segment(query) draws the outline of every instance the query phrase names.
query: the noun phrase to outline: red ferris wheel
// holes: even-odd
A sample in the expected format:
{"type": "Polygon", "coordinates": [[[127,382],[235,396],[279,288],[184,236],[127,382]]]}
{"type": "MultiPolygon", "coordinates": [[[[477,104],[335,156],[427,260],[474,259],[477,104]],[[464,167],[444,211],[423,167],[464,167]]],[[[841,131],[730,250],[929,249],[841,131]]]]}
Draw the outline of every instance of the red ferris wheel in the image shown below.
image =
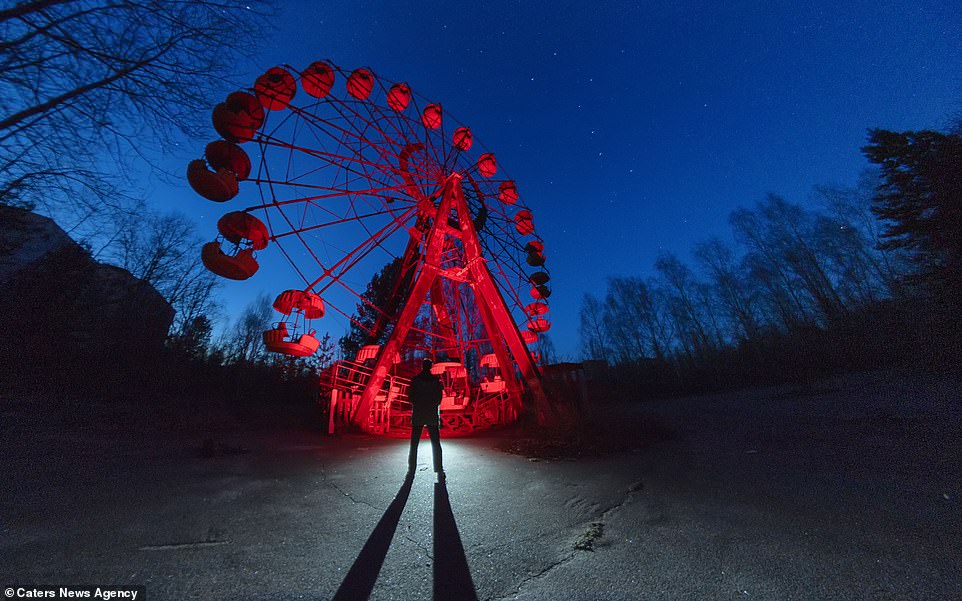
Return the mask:
{"type": "Polygon", "coordinates": [[[250,279],[258,271],[257,252],[281,253],[292,266],[292,284],[273,304],[282,317],[263,337],[269,351],[307,357],[319,347],[311,322],[334,311],[351,320],[355,304],[369,302],[362,294],[371,274],[391,260],[399,263],[392,308],[371,306],[377,325],[356,323],[360,327],[390,333],[382,344],[364,346],[355,357],[335,364],[329,378],[333,413],[371,432],[404,430],[406,377],[421,357],[431,357],[446,386],[441,419],[452,431],[470,430],[514,420],[527,402],[540,416],[552,412],[543,392],[534,346],[550,326],[547,300],[551,293],[543,241],[514,181],[504,176],[494,154],[482,148],[470,128],[455,121],[438,103],[425,101],[405,83],[387,82],[365,67],[347,71],[330,62],[316,61],[301,71],[286,65],[268,69],[249,90],[233,92],[212,111],[213,126],[222,139],[207,144],[203,157],[188,165],[188,181],[199,195],[219,203],[245,198],[247,206],[228,212],[217,222],[219,237],[202,248],[203,263],[217,275],[236,280],[250,279]]]}

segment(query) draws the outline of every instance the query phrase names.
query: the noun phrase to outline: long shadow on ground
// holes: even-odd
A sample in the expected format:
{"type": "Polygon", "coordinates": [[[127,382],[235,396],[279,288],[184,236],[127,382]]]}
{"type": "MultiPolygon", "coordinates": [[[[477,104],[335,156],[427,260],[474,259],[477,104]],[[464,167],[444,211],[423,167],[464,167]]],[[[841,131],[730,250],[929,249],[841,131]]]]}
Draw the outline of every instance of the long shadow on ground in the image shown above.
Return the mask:
{"type": "Polygon", "coordinates": [[[336,601],[355,601],[368,599],[372,591],[390,546],[404,508],[408,499],[413,481],[413,477],[407,477],[397,494],[372,532],[333,598],[336,601]]]}
{"type": "Polygon", "coordinates": [[[477,596],[458,529],[451,507],[445,483],[436,483],[434,489],[434,601],[456,600],[461,601],[477,601],[477,596]]]}

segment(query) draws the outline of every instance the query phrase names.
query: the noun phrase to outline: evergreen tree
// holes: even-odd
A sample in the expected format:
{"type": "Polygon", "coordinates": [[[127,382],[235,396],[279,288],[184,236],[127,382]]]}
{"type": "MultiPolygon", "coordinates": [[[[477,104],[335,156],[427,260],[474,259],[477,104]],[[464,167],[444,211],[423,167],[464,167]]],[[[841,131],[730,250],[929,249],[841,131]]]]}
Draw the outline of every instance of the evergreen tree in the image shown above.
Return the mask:
{"type": "Polygon", "coordinates": [[[931,131],[907,132],[900,133],[883,130],[871,130],[868,144],[863,150],[870,161],[880,166],[883,178],[874,198],[873,212],[888,225],[883,233],[882,247],[907,249],[918,266],[918,278],[931,290],[960,298],[962,290],[962,136],[931,131]]]}
{"type": "Polygon", "coordinates": [[[403,257],[397,257],[385,266],[371,278],[353,317],[349,332],[339,340],[344,358],[353,360],[360,348],[365,345],[384,344],[393,330],[393,324],[401,310],[411,288],[414,271],[413,267],[404,265],[403,257]]]}

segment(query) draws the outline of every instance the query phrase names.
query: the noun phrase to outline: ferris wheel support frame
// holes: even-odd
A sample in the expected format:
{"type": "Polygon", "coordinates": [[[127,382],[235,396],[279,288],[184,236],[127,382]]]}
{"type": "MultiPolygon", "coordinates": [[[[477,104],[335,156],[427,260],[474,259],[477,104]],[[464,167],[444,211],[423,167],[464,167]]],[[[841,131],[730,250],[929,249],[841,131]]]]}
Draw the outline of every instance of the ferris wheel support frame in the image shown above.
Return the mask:
{"type": "Polygon", "coordinates": [[[381,349],[374,368],[352,418],[353,424],[362,430],[367,428],[371,408],[393,363],[393,359],[400,351],[417,314],[438,277],[445,277],[440,266],[445,235],[457,236],[462,242],[469,284],[477,302],[485,329],[499,363],[499,369],[510,395],[518,404],[523,403],[523,390],[513,368],[513,363],[517,364],[525,383],[539,423],[543,425],[556,421],[557,414],[545,395],[539,371],[486,264],[468,206],[463,193],[460,174],[452,173],[444,182],[441,198],[435,211],[432,225],[422,240],[426,240],[421,258],[421,266],[390,337],[381,349]],[[460,229],[454,228],[448,223],[453,210],[460,229]]]}

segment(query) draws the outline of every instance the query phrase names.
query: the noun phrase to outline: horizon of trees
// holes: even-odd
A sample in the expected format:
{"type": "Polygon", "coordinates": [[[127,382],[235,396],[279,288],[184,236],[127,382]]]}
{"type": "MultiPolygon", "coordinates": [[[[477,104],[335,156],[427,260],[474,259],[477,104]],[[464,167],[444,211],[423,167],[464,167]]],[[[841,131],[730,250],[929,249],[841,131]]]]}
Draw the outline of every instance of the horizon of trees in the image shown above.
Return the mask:
{"type": "MultiPolygon", "coordinates": [[[[712,238],[693,247],[694,267],[684,263],[674,254],[666,251],[655,262],[656,275],[648,278],[633,276],[610,277],[604,297],[588,293],[583,298],[579,319],[582,358],[622,366],[663,365],[676,379],[682,371],[717,369],[717,362],[749,362],[736,353],[775,342],[783,346],[820,333],[865,335],[876,319],[878,328],[888,318],[890,329],[913,328],[906,320],[927,316],[937,322],[936,330],[951,332],[951,306],[958,310],[962,290],[962,129],[948,133],[929,131],[899,133],[872,129],[863,152],[879,169],[865,171],[855,187],[815,187],[813,203],[806,207],[772,194],[750,208],[737,208],[728,217],[735,245],[712,238]],[[901,304],[912,308],[895,319],[892,307],[901,304]]],[[[852,347],[852,355],[869,351],[852,347]]]]}
{"type": "MultiPolygon", "coordinates": [[[[816,205],[804,207],[772,194],[750,208],[738,208],[729,215],[735,246],[712,237],[694,247],[695,266],[689,266],[672,253],[663,253],[655,263],[656,277],[610,277],[604,297],[586,293],[579,316],[583,358],[624,365],[646,360],[692,366],[716,359],[720,351],[801,331],[841,327],[856,314],[885,302],[958,288],[959,249],[951,245],[959,239],[919,219],[932,213],[923,208],[928,192],[919,188],[920,175],[900,179],[900,174],[910,172],[912,156],[926,157],[932,152],[914,152],[906,146],[915,143],[949,148],[949,164],[962,165],[962,138],[958,134],[874,132],[866,151],[880,163],[895,161],[883,170],[863,173],[858,184],[850,188],[818,186],[815,190],[816,205]],[[916,222],[900,216],[902,198],[916,222]],[[904,193],[899,182],[913,184],[914,196],[904,193]],[[944,283],[944,273],[954,273],[955,284],[944,283]],[[948,251],[935,251],[940,239],[948,251]]],[[[203,267],[196,252],[201,242],[191,222],[183,215],[146,213],[118,228],[118,234],[98,251],[98,255],[154,286],[176,309],[168,346],[193,359],[224,365],[265,365],[300,373],[316,373],[347,346],[368,343],[366,330],[335,340],[326,332],[319,355],[305,360],[270,356],[263,347],[260,335],[277,319],[266,294],[255,299],[215,337],[218,279],[203,267]]],[[[396,260],[372,278],[362,307],[395,290],[400,265],[396,260]]],[[[930,174],[942,195],[958,195],[959,185],[930,174]]],[[[950,199],[944,225],[962,232],[950,199]]],[[[542,365],[558,359],[548,339],[542,352],[542,365]]],[[[369,309],[367,322],[383,322],[384,312],[369,309]]]]}

